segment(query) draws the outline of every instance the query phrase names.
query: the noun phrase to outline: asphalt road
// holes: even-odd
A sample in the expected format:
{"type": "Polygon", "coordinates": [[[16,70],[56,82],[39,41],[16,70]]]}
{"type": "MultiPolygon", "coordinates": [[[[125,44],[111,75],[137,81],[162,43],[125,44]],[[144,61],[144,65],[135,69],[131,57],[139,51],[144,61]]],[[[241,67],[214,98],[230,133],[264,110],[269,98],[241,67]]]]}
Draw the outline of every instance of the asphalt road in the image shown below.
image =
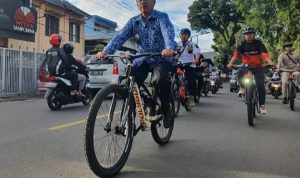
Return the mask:
{"type": "MultiPolygon", "coordinates": [[[[282,105],[280,100],[275,100],[269,97],[267,105],[268,112],[267,116],[259,116],[255,128],[251,128],[247,125],[246,114],[246,108],[241,99],[226,89],[219,93],[202,99],[200,104],[189,113],[181,109],[180,116],[176,119],[174,132],[170,143],[162,147],[158,146],[153,140],[150,132],[141,132],[136,136],[130,156],[126,165],[118,177],[123,178],[154,178],[158,177],[173,178],[185,177],[190,178],[233,178],[237,177],[254,178],[300,177],[300,103],[296,102],[296,111],[292,112],[287,105],[282,105]]],[[[61,111],[53,112],[49,110],[45,101],[41,99],[0,103],[0,178],[45,178],[52,177],[75,178],[91,178],[96,177],[90,170],[86,161],[83,147],[84,139],[85,118],[89,108],[80,104],[64,107],[61,111]]]]}

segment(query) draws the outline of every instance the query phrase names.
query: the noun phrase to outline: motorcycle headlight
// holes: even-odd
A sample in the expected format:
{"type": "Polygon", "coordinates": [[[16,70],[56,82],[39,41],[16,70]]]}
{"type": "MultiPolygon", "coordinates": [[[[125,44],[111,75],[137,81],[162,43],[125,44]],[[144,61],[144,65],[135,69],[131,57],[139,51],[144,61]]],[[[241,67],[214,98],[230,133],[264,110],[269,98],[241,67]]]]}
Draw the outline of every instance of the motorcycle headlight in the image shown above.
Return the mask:
{"type": "Polygon", "coordinates": [[[277,88],[281,87],[280,86],[280,84],[272,84],[272,87],[277,88]]]}

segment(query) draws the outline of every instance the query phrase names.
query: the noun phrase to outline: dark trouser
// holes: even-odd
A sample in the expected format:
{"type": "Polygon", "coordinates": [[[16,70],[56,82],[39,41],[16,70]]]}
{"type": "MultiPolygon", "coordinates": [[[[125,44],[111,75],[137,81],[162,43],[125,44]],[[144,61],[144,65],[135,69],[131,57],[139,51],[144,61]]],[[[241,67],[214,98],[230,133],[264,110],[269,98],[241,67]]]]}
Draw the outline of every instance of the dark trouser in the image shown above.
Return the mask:
{"type": "MultiPolygon", "coordinates": [[[[264,69],[260,68],[252,68],[250,69],[254,75],[258,92],[259,99],[259,103],[260,105],[264,105],[265,104],[266,96],[265,86],[264,81],[265,83],[264,69]]],[[[239,83],[242,88],[245,88],[244,83],[242,80],[244,76],[247,72],[249,70],[244,69],[240,69],[238,72],[238,77],[239,83]]]]}
{"type": "Polygon", "coordinates": [[[190,66],[186,66],[184,67],[186,79],[188,84],[188,87],[189,95],[191,95],[195,96],[196,81],[195,74],[195,68],[194,68],[190,66]]]}
{"type": "Polygon", "coordinates": [[[196,76],[195,74],[196,78],[197,81],[198,79],[198,91],[196,91],[202,93],[203,88],[204,84],[203,71],[201,68],[196,68],[195,72],[196,76]]]}
{"type": "Polygon", "coordinates": [[[171,64],[165,63],[161,63],[157,65],[152,69],[150,67],[147,62],[144,62],[140,67],[135,69],[136,78],[137,80],[137,84],[140,85],[144,82],[147,77],[149,72],[152,72],[152,83],[158,87],[158,95],[162,104],[162,109],[165,113],[169,111],[170,96],[171,90],[171,83],[168,76],[169,76],[169,72],[171,71],[171,64]]]}
{"type": "Polygon", "coordinates": [[[67,72],[63,74],[62,73],[61,77],[67,79],[71,81],[72,87],[71,85],[71,90],[77,90],[78,88],[78,74],[74,72],[67,72]]]}

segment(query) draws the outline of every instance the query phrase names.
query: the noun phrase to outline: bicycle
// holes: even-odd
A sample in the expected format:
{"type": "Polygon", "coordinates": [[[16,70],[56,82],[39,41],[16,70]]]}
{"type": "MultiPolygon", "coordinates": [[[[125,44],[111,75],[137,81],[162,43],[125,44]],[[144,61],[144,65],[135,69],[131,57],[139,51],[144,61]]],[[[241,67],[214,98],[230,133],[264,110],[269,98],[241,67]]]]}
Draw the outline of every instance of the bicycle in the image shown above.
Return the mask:
{"type": "Polygon", "coordinates": [[[290,108],[293,112],[295,109],[295,101],[297,89],[295,82],[294,84],[295,76],[292,74],[295,72],[299,72],[300,70],[286,69],[280,69],[280,72],[288,72],[288,81],[286,85],[287,85],[287,91],[288,89],[287,96],[288,94],[287,99],[290,105],[290,108]]]}
{"type": "Polygon", "coordinates": [[[190,105],[189,98],[188,84],[185,73],[185,66],[188,66],[192,64],[193,63],[189,63],[183,64],[179,61],[177,61],[177,63],[175,65],[176,71],[172,81],[172,88],[175,94],[175,98],[176,98],[175,102],[176,106],[175,113],[177,115],[180,109],[180,104],[185,107],[186,111],[191,111],[191,107],[192,108],[190,105]]]}
{"type": "MultiPolygon", "coordinates": [[[[133,56],[129,56],[128,63],[126,70],[126,76],[120,77],[118,84],[112,84],[98,92],[90,108],[87,121],[85,136],[85,148],[87,160],[90,168],[97,176],[104,177],[111,177],[119,173],[125,164],[129,156],[132,146],[134,135],[135,137],[140,130],[145,131],[150,129],[153,137],[154,141],[160,145],[164,145],[168,143],[172,134],[174,125],[174,119],[173,116],[168,126],[166,128],[164,121],[164,115],[162,114],[161,105],[158,100],[158,90],[156,85],[151,82],[149,89],[143,83],[139,88],[136,82],[138,76],[136,76],[132,64],[134,59],[142,57],[159,58],[162,54],[150,53],[148,54],[142,54],[133,56]],[[136,127],[135,115],[139,115],[139,127],[136,127]],[[100,143],[104,140],[104,143],[100,143]]],[[[106,58],[118,58],[123,56],[117,56],[111,55],[106,58]]],[[[174,103],[173,97],[171,102],[174,103]]]]}
{"type": "MultiPolygon", "coordinates": [[[[235,65],[234,64],[233,69],[240,70],[238,69],[243,69],[247,70],[247,72],[244,77],[243,80],[245,87],[245,91],[246,91],[244,96],[245,98],[245,102],[247,106],[247,111],[248,125],[252,127],[255,125],[254,120],[255,116],[256,118],[256,113],[260,113],[259,104],[259,99],[256,85],[255,78],[252,72],[251,71],[252,68],[247,65],[235,65]]],[[[263,68],[267,68],[271,66],[266,66],[263,68]]]]}

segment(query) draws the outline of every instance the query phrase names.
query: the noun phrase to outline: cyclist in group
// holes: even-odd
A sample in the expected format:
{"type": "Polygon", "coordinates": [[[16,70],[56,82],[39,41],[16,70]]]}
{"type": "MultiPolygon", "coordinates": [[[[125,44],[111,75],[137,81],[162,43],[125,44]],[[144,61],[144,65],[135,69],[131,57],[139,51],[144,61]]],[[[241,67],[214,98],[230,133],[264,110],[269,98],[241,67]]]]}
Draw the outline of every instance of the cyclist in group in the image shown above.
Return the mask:
{"type": "MultiPolygon", "coordinates": [[[[280,55],[278,59],[278,65],[277,65],[279,70],[283,68],[284,69],[296,69],[300,70],[300,56],[294,52],[293,51],[293,43],[288,41],[287,40],[284,44],[285,52],[280,55]]],[[[281,76],[282,84],[283,101],[283,104],[287,104],[287,85],[286,85],[288,81],[288,72],[282,72],[281,76]]],[[[292,74],[296,76],[296,86],[298,86],[300,90],[300,72],[295,72],[292,74]]]]}
{"type": "Polygon", "coordinates": [[[130,19],[118,35],[116,35],[103,51],[97,54],[97,58],[102,59],[109,54],[114,54],[116,50],[121,48],[124,43],[130,38],[133,38],[138,45],[137,50],[138,53],[161,53],[164,58],[144,58],[136,59],[133,64],[136,74],[138,84],[141,84],[147,77],[149,72],[153,72],[154,83],[158,86],[160,99],[162,103],[162,109],[165,116],[163,121],[166,128],[170,127],[173,115],[171,111],[170,102],[171,85],[168,76],[172,66],[174,53],[176,48],[175,35],[174,28],[167,14],[156,10],[154,8],[156,0],[136,0],[138,8],[141,14],[130,19]]]}
{"type": "MultiPolygon", "coordinates": [[[[258,91],[260,110],[261,114],[265,114],[267,113],[265,105],[266,95],[265,87],[264,82],[265,82],[264,77],[265,79],[263,67],[264,60],[270,65],[274,65],[267,52],[267,50],[264,44],[260,41],[256,39],[255,38],[256,31],[253,27],[248,27],[243,32],[245,40],[238,45],[231,60],[227,66],[230,70],[231,69],[236,61],[239,57],[241,54],[242,56],[242,63],[247,65],[252,68],[250,69],[254,75],[258,91]]],[[[242,69],[238,71],[238,78],[240,86],[240,89],[239,94],[244,94],[245,92],[244,85],[242,81],[242,79],[246,73],[247,71],[242,69]]]]}
{"type": "Polygon", "coordinates": [[[189,97],[190,106],[194,106],[196,101],[197,102],[198,102],[195,95],[196,82],[195,69],[196,65],[195,64],[199,61],[200,57],[200,50],[197,44],[189,40],[191,36],[191,32],[189,29],[186,28],[182,29],[180,33],[180,37],[181,41],[177,43],[177,49],[180,55],[179,60],[182,64],[188,64],[184,66],[186,78],[187,78],[188,85],[189,97]]]}

